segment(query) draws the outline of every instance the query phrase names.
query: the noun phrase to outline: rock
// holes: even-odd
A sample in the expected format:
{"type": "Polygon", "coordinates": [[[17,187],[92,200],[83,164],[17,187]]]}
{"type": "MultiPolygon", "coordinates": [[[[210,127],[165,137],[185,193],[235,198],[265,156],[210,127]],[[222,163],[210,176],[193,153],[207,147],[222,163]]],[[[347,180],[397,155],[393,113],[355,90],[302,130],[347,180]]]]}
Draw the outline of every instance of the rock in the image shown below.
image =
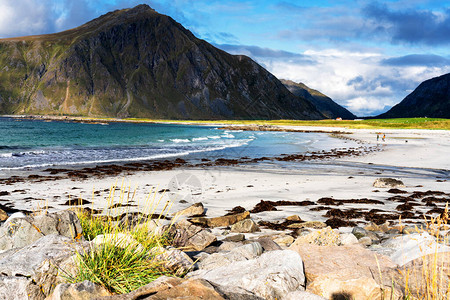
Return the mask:
{"type": "Polygon", "coordinates": [[[229,242],[225,241],[217,248],[218,252],[226,251],[230,251],[235,248],[239,247],[243,245],[243,243],[237,242],[229,242]]]}
{"type": "Polygon", "coordinates": [[[348,245],[357,244],[358,242],[358,240],[354,234],[350,233],[342,233],[344,234],[340,234],[339,241],[339,245],[348,245]]]}
{"type": "Polygon", "coordinates": [[[331,245],[337,245],[339,241],[339,232],[336,230],[331,229],[331,227],[326,227],[326,228],[313,231],[303,236],[299,236],[291,246],[296,245],[308,243],[310,244],[314,244],[322,246],[331,245]]]}
{"type": "Polygon", "coordinates": [[[174,248],[155,247],[151,250],[153,254],[157,254],[154,259],[162,262],[165,268],[172,270],[175,274],[179,276],[183,275],[187,272],[192,269],[194,265],[194,261],[184,252],[174,248]]]}
{"type": "Polygon", "coordinates": [[[67,283],[57,285],[54,290],[51,296],[45,299],[48,300],[67,300],[71,299],[76,300],[88,300],[93,299],[99,297],[107,296],[111,295],[105,288],[92,282],[86,280],[78,283],[71,284],[67,283]]]}
{"type": "MultiPolygon", "coordinates": [[[[342,296],[344,292],[349,295],[346,299],[371,299],[376,293],[380,294],[380,283],[378,264],[381,272],[394,268],[397,265],[387,257],[382,255],[377,254],[358,245],[336,246],[332,245],[324,247],[312,244],[298,244],[294,243],[288,249],[298,252],[303,259],[308,286],[307,291],[320,295],[330,300],[333,294],[342,296]]],[[[381,287],[388,289],[390,285],[381,287]]]]}
{"type": "Polygon", "coordinates": [[[243,234],[236,234],[234,235],[225,237],[224,241],[234,242],[238,242],[246,240],[245,239],[245,235],[243,234]]]}
{"type": "Polygon", "coordinates": [[[283,299],[284,300],[326,300],[327,298],[322,297],[318,295],[305,291],[295,291],[287,294],[283,299]]]}
{"type": "Polygon", "coordinates": [[[402,230],[402,234],[411,234],[418,233],[420,230],[419,231],[418,227],[412,226],[405,226],[402,230]]]}
{"type": "Polygon", "coordinates": [[[402,181],[392,178],[377,178],[373,184],[374,187],[379,188],[394,188],[405,187],[404,183],[402,181]]]}
{"type": "Polygon", "coordinates": [[[179,299],[194,300],[198,299],[215,300],[223,300],[225,298],[215,290],[213,285],[204,280],[186,279],[162,276],[154,281],[127,294],[117,295],[98,298],[104,300],[130,300],[147,299],[145,300],[179,299]]]}
{"type": "Polygon", "coordinates": [[[55,234],[71,238],[81,238],[82,230],[81,225],[75,213],[70,211],[63,211],[55,213],[38,215],[39,216],[27,216],[23,217],[19,214],[17,215],[13,214],[0,228],[0,250],[5,250],[15,248],[20,248],[31,244],[44,236],[55,234]]]}
{"type": "Polygon", "coordinates": [[[264,251],[282,250],[282,248],[275,242],[271,239],[262,237],[252,241],[257,242],[262,245],[262,247],[264,251]]]}
{"type": "Polygon", "coordinates": [[[367,237],[363,237],[358,240],[359,244],[363,245],[364,246],[369,246],[373,244],[371,243],[373,243],[371,238],[366,236],[367,237]]]}
{"type": "Polygon", "coordinates": [[[259,226],[251,219],[246,219],[241,221],[240,221],[232,225],[231,230],[231,232],[247,233],[251,233],[255,232],[260,231],[259,226]]]}
{"type": "Polygon", "coordinates": [[[396,236],[387,240],[380,244],[380,246],[389,257],[396,263],[401,266],[405,265],[409,262],[426,255],[444,252],[450,252],[450,247],[436,242],[436,239],[427,232],[421,232],[423,233],[418,233],[396,236]]]}
{"type": "Polygon", "coordinates": [[[190,219],[190,222],[204,226],[211,227],[211,228],[218,227],[225,227],[230,226],[240,221],[241,221],[250,217],[250,213],[246,210],[245,212],[237,214],[224,216],[220,217],[210,218],[199,217],[190,219]]]}
{"type": "Polygon", "coordinates": [[[364,229],[367,231],[377,232],[381,232],[381,228],[377,225],[375,223],[371,222],[371,223],[365,226],[364,229]]]}
{"type": "Polygon", "coordinates": [[[367,232],[366,229],[365,229],[361,227],[357,226],[353,228],[352,233],[357,239],[363,238],[363,237],[367,236],[367,232]]]}
{"type": "Polygon", "coordinates": [[[28,289],[31,284],[30,279],[23,277],[0,276],[0,299],[17,300],[29,299],[28,295],[29,295],[28,289]]]}
{"type": "Polygon", "coordinates": [[[256,259],[234,262],[224,266],[209,270],[198,270],[187,275],[192,278],[201,278],[222,286],[237,287],[245,289],[264,299],[279,299],[284,297],[290,292],[298,290],[304,290],[305,282],[302,259],[296,252],[287,250],[279,250],[264,253],[256,259]]]}
{"type": "Polygon", "coordinates": [[[175,232],[173,240],[173,245],[176,247],[182,247],[186,251],[201,251],[212,243],[217,240],[216,236],[208,230],[192,224],[186,220],[182,220],[175,224],[175,232]]]}
{"type": "Polygon", "coordinates": [[[263,251],[261,244],[254,242],[249,244],[237,247],[228,252],[224,252],[214,253],[205,258],[198,263],[199,269],[209,270],[224,266],[234,262],[253,259],[261,255],[263,251]]]}
{"type": "Polygon", "coordinates": [[[198,215],[203,215],[205,211],[203,204],[200,202],[192,205],[187,208],[186,208],[175,213],[174,215],[190,217],[198,215]]]}
{"type": "Polygon", "coordinates": [[[58,281],[60,273],[66,271],[61,268],[66,265],[64,262],[72,257],[76,251],[81,252],[88,248],[88,243],[84,243],[76,242],[66,237],[55,235],[48,235],[31,244],[20,249],[12,249],[3,253],[0,262],[0,274],[7,276],[19,276],[28,280],[27,290],[37,293],[43,297],[49,295],[58,281]]]}
{"type": "Polygon", "coordinates": [[[303,220],[297,215],[294,215],[286,217],[286,220],[289,221],[300,222],[303,220]]]}
{"type": "Polygon", "coordinates": [[[4,210],[0,209],[0,221],[5,221],[7,220],[9,216],[7,214],[4,210]]]}
{"type": "Polygon", "coordinates": [[[320,229],[327,227],[328,226],[324,223],[319,221],[305,221],[307,222],[300,223],[296,223],[288,225],[288,228],[297,229],[303,228],[320,229]]]}
{"type": "Polygon", "coordinates": [[[292,236],[288,235],[283,235],[279,236],[272,240],[278,245],[287,247],[291,245],[294,241],[295,240],[292,236]]]}

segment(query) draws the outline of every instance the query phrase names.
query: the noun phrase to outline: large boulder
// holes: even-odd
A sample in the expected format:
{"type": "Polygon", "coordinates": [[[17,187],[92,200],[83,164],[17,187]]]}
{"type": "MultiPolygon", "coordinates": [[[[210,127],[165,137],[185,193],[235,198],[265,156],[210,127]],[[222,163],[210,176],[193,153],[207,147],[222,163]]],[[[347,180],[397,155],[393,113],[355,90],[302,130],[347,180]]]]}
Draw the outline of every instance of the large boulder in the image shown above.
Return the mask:
{"type": "Polygon", "coordinates": [[[260,231],[260,229],[258,225],[251,219],[246,219],[236,223],[231,226],[231,232],[244,233],[253,233],[259,231],[260,231]]]}
{"type": "Polygon", "coordinates": [[[220,267],[225,266],[233,262],[253,259],[261,255],[263,251],[262,246],[258,242],[254,242],[249,244],[234,248],[230,251],[224,252],[214,253],[199,261],[198,265],[200,269],[208,270],[220,267]]]}
{"type": "Polygon", "coordinates": [[[198,203],[196,203],[186,208],[175,213],[174,215],[178,216],[182,216],[189,217],[203,215],[205,211],[203,204],[200,202],[198,203]]]}
{"type": "Polygon", "coordinates": [[[188,221],[182,220],[175,224],[174,229],[173,245],[176,247],[179,247],[186,251],[201,251],[212,243],[217,240],[217,237],[208,230],[192,224],[188,221]]]}
{"type": "Polygon", "coordinates": [[[333,245],[337,245],[340,240],[339,230],[333,230],[330,226],[322,229],[314,230],[309,233],[298,237],[295,241],[291,246],[298,247],[295,245],[306,244],[315,244],[320,246],[333,245]]]}
{"type": "Polygon", "coordinates": [[[84,251],[88,247],[88,243],[80,243],[69,238],[57,235],[47,235],[30,245],[19,249],[12,249],[2,253],[0,261],[0,277],[3,281],[2,289],[0,289],[0,294],[12,287],[7,284],[15,285],[14,280],[8,280],[8,278],[27,278],[26,291],[37,291],[40,297],[44,297],[50,294],[52,290],[61,279],[61,274],[66,271],[60,267],[66,265],[66,260],[71,260],[75,253],[84,251]]]}
{"type": "Polygon", "coordinates": [[[212,228],[217,227],[225,227],[230,226],[238,222],[248,218],[250,217],[250,213],[248,211],[244,211],[246,212],[236,214],[218,217],[212,218],[199,217],[190,219],[190,222],[204,226],[212,228]]]}
{"type": "Polygon", "coordinates": [[[152,250],[155,255],[155,260],[159,261],[163,264],[166,269],[172,270],[174,274],[178,275],[182,275],[191,269],[194,265],[194,261],[184,252],[174,248],[168,247],[169,248],[159,247],[152,248],[152,250]]]}
{"type": "Polygon", "coordinates": [[[85,281],[72,284],[66,283],[57,285],[54,290],[51,296],[47,297],[46,300],[88,300],[93,299],[99,297],[108,296],[112,294],[105,289],[105,288],[92,282],[85,280],[85,281]]]}
{"type": "Polygon", "coordinates": [[[82,227],[75,213],[71,211],[60,211],[62,212],[51,213],[47,213],[35,216],[11,217],[0,227],[0,250],[6,250],[14,248],[20,248],[29,245],[45,236],[54,234],[72,238],[82,238],[82,227]]]}
{"type": "Polygon", "coordinates": [[[305,271],[308,284],[307,291],[317,294],[329,299],[334,295],[348,295],[348,299],[377,299],[381,296],[380,291],[382,287],[386,293],[390,292],[390,286],[382,286],[378,273],[389,270],[397,265],[387,257],[377,254],[358,245],[338,246],[320,246],[312,244],[299,243],[295,243],[288,248],[297,252],[302,256],[305,267],[305,271]]]}
{"type": "Polygon", "coordinates": [[[193,278],[200,278],[222,286],[237,287],[248,290],[256,295],[265,299],[278,299],[282,298],[290,292],[298,290],[304,290],[305,284],[305,279],[302,260],[299,254],[293,251],[285,250],[265,252],[261,256],[254,259],[234,262],[224,266],[208,270],[198,270],[187,275],[193,278]]]}

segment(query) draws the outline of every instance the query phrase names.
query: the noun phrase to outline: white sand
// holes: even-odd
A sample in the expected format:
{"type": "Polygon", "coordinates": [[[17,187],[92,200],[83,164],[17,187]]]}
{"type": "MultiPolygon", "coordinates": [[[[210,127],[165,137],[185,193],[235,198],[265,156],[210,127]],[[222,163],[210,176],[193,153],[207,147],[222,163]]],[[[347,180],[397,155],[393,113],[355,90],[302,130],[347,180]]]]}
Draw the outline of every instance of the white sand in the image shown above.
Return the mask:
{"type": "MultiPolygon", "coordinates": [[[[261,200],[317,201],[320,197],[333,197],[337,199],[365,198],[382,200],[393,195],[388,193],[386,188],[375,194],[372,184],[377,177],[392,177],[402,180],[406,186],[405,190],[411,192],[417,190],[423,191],[432,190],[450,192],[449,170],[450,166],[450,131],[412,130],[384,130],[387,141],[379,143],[384,145],[384,151],[371,153],[365,156],[351,157],[326,161],[292,163],[290,168],[281,169],[272,163],[234,167],[213,167],[205,169],[178,169],[170,171],[148,172],[141,172],[131,175],[99,179],[95,178],[81,181],[64,180],[35,183],[20,183],[10,186],[0,184],[0,191],[9,191],[12,195],[0,197],[21,209],[37,209],[47,204],[52,207],[50,211],[67,208],[61,204],[68,200],[69,194],[73,198],[81,197],[94,202],[91,206],[103,208],[107,206],[106,200],[108,193],[103,192],[93,197],[93,191],[103,191],[116,183],[120,187],[123,181],[125,186],[137,187],[135,200],[142,205],[152,188],[157,191],[166,188],[175,177],[187,175],[201,183],[192,193],[189,186],[180,184],[184,189],[177,191],[172,187],[168,187],[171,191],[164,194],[156,192],[157,198],[162,197],[161,203],[173,201],[172,213],[195,202],[202,202],[207,209],[207,217],[222,216],[226,211],[238,205],[250,210],[261,200]],[[182,199],[186,199],[189,203],[178,203],[182,199]],[[25,193],[13,192],[15,190],[25,190],[25,193]],[[28,197],[41,200],[23,200],[28,197]]],[[[289,215],[297,214],[304,220],[327,220],[322,215],[326,211],[310,211],[308,207],[278,207],[279,211],[265,212],[251,215],[256,220],[280,220],[289,215]]],[[[377,143],[375,130],[345,130],[354,133],[350,136],[373,144],[377,143]]],[[[385,210],[394,210],[399,203],[389,203],[376,207],[385,210]]],[[[368,209],[374,207],[366,204],[352,204],[347,207],[364,207],[368,209]]],[[[116,203],[120,199],[117,191],[116,203]]],[[[336,130],[343,130],[339,128],[330,128],[336,130]]],[[[307,127],[309,131],[315,128],[307,127]]]]}

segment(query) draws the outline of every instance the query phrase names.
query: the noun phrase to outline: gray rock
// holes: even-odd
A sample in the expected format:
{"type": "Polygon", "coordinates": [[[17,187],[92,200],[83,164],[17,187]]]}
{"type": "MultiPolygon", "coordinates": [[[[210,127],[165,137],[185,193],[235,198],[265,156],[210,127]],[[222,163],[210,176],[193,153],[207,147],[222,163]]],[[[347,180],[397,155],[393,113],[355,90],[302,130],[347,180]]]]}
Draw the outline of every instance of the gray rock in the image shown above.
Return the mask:
{"type": "Polygon", "coordinates": [[[245,235],[240,233],[238,234],[237,234],[225,237],[223,241],[233,242],[237,242],[244,241],[245,239],[245,235]]]}
{"type": "Polygon", "coordinates": [[[211,282],[210,284],[212,285],[217,292],[223,296],[223,298],[231,300],[265,300],[262,298],[257,296],[249,291],[239,287],[229,286],[222,286],[211,282]]]}
{"type": "Polygon", "coordinates": [[[201,278],[222,286],[239,287],[248,290],[256,295],[265,299],[279,299],[296,290],[304,290],[305,286],[305,278],[302,259],[298,253],[290,250],[280,250],[267,252],[255,259],[234,262],[224,266],[209,270],[199,270],[187,275],[194,278],[201,278]]]}
{"type": "Polygon", "coordinates": [[[381,188],[394,188],[405,187],[404,183],[402,181],[392,178],[377,178],[373,184],[374,187],[381,188]]]}
{"type": "Polygon", "coordinates": [[[357,239],[359,239],[363,237],[367,236],[367,232],[364,228],[357,226],[353,228],[352,233],[357,239]]]}
{"type": "Polygon", "coordinates": [[[28,287],[31,283],[31,279],[23,277],[0,276],[0,299],[9,300],[19,300],[28,299],[28,287]]]}
{"type": "Polygon", "coordinates": [[[45,300],[89,300],[98,297],[108,296],[111,295],[106,289],[101,286],[87,280],[77,283],[72,284],[66,283],[57,285],[54,290],[51,296],[50,296],[45,300]]]}
{"type": "Polygon", "coordinates": [[[272,239],[268,238],[261,238],[251,241],[260,243],[264,251],[282,250],[282,248],[275,242],[272,239]]]}
{"type": "Polygon", "coordinates": [[[257,257],[262,254],[263,250],[261,246],[258,242],[254,242],[249,244],[234,248],[231,251],[225,252],[214,253],[205,258],[198,263],[198,267],[201,269],[206,269],[208,270],[220,267],[225,266],[233,262],[253,259],[257,257]]]}
{"type": "Polygon", "coordinates": [[[182,248],[187,251],[201,251],[212,243],[217,240],[216,236],[209,231],[211,230],[204,229],[198,226],[194,225],[184,219],[175,224],[175,232],[173,242],[173,246],[182,248]]]}
{"type": "Polygon", "coordinates": [[[236,223],[231,226],[231,232],[247,233],[251,233],[255,232],[260,231],[259,226],[251,219],[246,219],[236,223]]]}
{"type": "Polygon", "coordinates": [[[0,227],[0,250],[6,250],[14,248],[20,248],[31,244],[44,236],[54,234],[72,238],[80,238],[82,231],[81,225],[75,213],[70,211],[62,211],[56,213],[39,215],[37,216],[26,216],[24,217],[20,215],[12,216],[0,227]]]}
{"type": "Polygon", "coordinates": [[[190,270],[194,265],[194,261],[184,252],[174,248],[169,248],[157,247],[152,249],[156,254],[155,259],[162,262],[166,268],[174,271],[176,275],[181,275],[190,270]]]}
{"type": "Polygon", "coordinates": [[[283,300],[325,300],[327,299],[323,297],[306,291],[293,291],[295,292],[291,292],[284,297],[283,300]]]}
{"type": "Polygon", "coordinates": [[[340,233],[340,238],[339,245],[348,245],[357,244],[358,242],[358,240],[354,234],[350,233],[342,233],[341,235],[340,233]]]}
{"type": "Polygon", "coordinates": [[[369,237],[363,237],[358,240],[359,244],[366,246],[368,246],[372,245],[372,239],[369,237]]]}

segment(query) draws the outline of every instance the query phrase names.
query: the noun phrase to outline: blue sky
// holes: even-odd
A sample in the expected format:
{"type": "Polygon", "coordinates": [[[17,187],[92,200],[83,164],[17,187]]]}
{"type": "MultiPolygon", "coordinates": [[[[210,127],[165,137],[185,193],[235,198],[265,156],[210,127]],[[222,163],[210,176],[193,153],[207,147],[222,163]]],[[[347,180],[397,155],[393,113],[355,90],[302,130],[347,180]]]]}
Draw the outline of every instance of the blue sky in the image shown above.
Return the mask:
{"type": "Polygon", "coordinates": [[[199,37],[232,54],[247,54],[279,78],[289,79],[306,84],[323,92],[359,116],[371,115],[384,111],[400,101],[424,80],[450,72],[450,6],[448,1],[430,0],[368,1],[364,0],[348,1],[279,1],[181,0],[163,1],[125,0],[0,0],[0,37],[7,37],[56,32],[75,27],[111,10],[132,7],[141,3],[146,3],[161,13],[169,15],[199,37]]]}

